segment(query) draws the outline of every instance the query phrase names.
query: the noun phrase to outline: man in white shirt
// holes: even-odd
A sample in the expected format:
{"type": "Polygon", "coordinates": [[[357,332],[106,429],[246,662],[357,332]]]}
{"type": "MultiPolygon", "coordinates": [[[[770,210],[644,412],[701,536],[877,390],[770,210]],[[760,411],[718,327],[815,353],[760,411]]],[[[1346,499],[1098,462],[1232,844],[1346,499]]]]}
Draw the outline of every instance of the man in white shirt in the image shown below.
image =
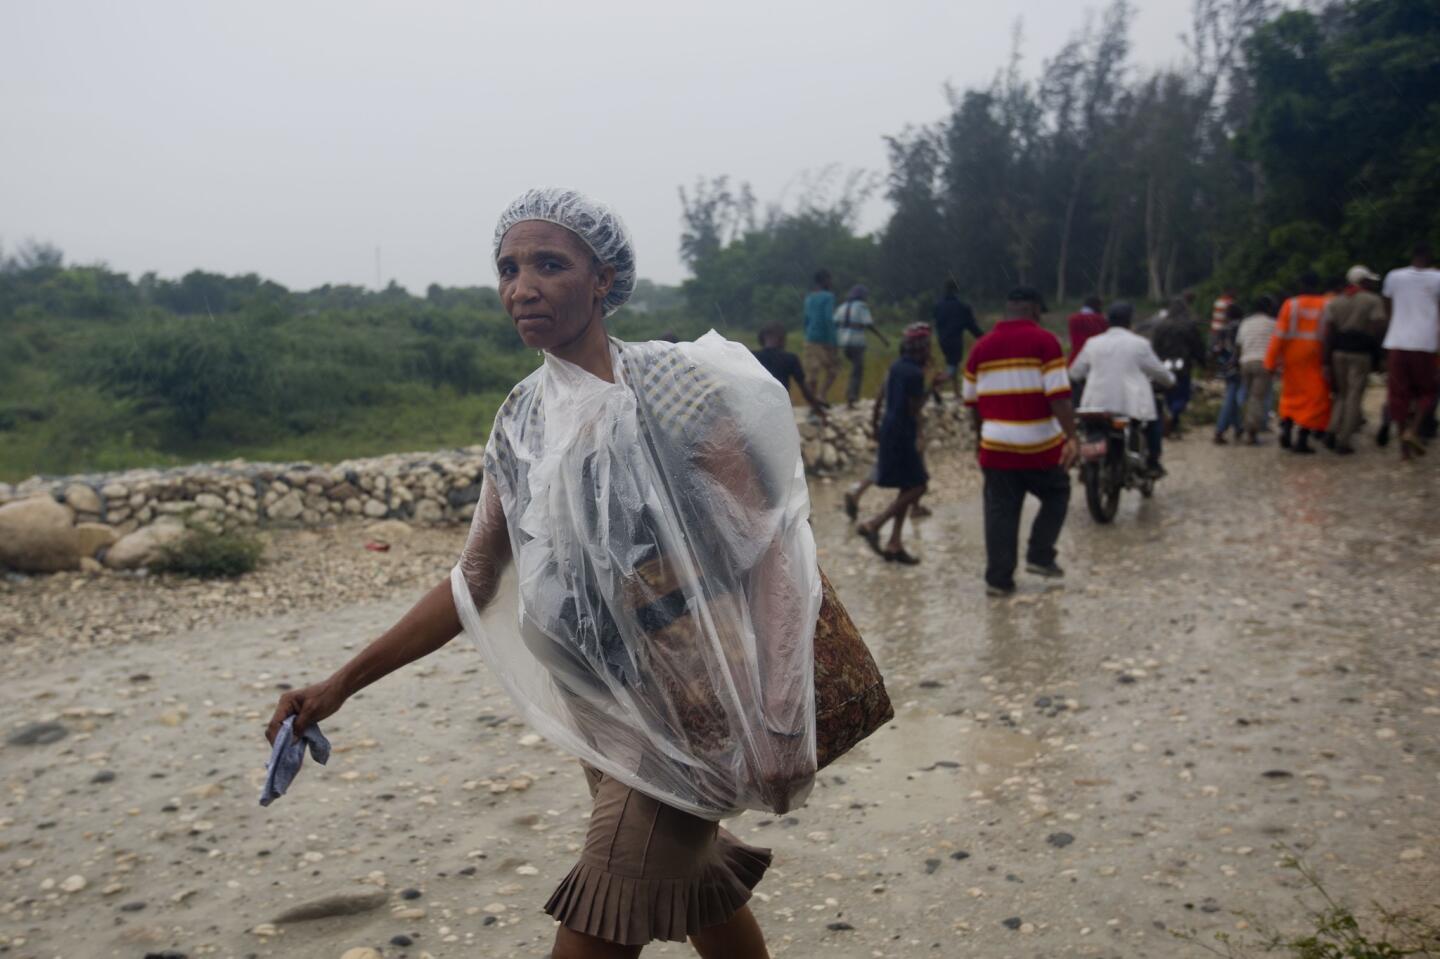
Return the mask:
{"type": "Polygon", "coordinates": [[[1271,339],[1277,326],[1275,301],[1270,297],[1262,295],[1256,299],[1252,314],[1242,321],[1236,336],[1242,383],[1241,390],[1244,397],[1244,431],[1249,445],[1259,445],[1258,434],[1265,429],[1267,419],[1272,406],[1271,377],[1263,362],[1271,339]]]}
{"type": "Polygon", "coordinates": [[[1174,385],[1175,377],[1160,359],[1149,341],[1129,328],[1133,319],[1133,307],[1123,301],[1112,305],[1107,312],[1108,331],[1089,338],[1071,365],[1070,374],[1076,380],[1084,380],[1084,391],[1078,407],[1080,413],[1106,413],[1123,416],[1145,424],[1149,450],[1148,465],[1150,473],[1157,478],[1165,473],[1160,464],[1162,433],[1152,382],[1168,388],[1174,385]]]}
{"type": "Polygon", "coordinates": [[[853,409],[859,398],[863,377],[867,334],[876,336],[888,346],[890,341],[874,326],[873,318],[866,302],[868,292],[865,286],[857,285],[850,292],[845,302],[835,309],[833,317],[837,333],[837,342],[850,366],[850,374],[846,393],[847,405],[853,409]]]}
{"type": "Polygon", "coordinates": [[[1415,248],[1411,265],[1390,271],[1384,279],[1382,294],[1390,304],[1390,322],[1382,345],[1388,352],[1387,366],[1389,415],[1398,427],[1402,458],[1407,460],[1426,451],[1417,434],[1420,421],[1435,402],[1437,393],[1437,356],[1440,352],[1440,270],[1431,268],[1431,249],[1423,243],[1415,248]]]}

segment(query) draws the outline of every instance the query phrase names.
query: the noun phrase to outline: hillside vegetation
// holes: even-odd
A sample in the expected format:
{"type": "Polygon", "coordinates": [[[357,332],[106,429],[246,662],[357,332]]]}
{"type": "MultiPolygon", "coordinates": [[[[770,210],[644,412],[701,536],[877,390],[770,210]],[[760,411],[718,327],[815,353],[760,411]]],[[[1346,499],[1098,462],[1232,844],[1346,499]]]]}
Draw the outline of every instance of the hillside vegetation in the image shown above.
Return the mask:
{"type": "MultiPolygon", "coordinates": [[[[147,274],[137,282],[100,266],[65,266],[55,249],[32,244],[6,260],[0,275],[0,479],[12,481],[36,473],[67,473],[226,458],[329,460],[394,451],[482,443],[495,409],[510,387],[534,368],[539,358],[522,347],[492,288],[430,288],[422,298],[393,285],[380,292],[329,286],[299,294],[254,276],[228,277],[196,271],[172,282],[147,274]]],[[[625,336],[653,336],[676,317],[648,307],[667,295],[647,284],[617,327],[625,336]]]]}

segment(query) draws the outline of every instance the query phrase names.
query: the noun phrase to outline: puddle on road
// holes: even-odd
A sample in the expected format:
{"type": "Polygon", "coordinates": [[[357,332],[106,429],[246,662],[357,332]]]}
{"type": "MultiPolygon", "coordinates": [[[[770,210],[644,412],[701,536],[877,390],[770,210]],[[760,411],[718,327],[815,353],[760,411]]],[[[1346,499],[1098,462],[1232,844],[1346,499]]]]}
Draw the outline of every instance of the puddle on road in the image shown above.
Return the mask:
{"type": "Polygon", "coordinates": [[[923,707],[898,708],[896,719],[822,774],[842,776],[854,800],[867,804],[866,820],[872,827],[901,831],[912,829],[917,821],[936,821],[955,814],[979,792],[987,799],[1009,778],[1024,774],[1046,750],[1033,738],[1016,732],[980,726],[970,719],[944,715],[923,707]]]}

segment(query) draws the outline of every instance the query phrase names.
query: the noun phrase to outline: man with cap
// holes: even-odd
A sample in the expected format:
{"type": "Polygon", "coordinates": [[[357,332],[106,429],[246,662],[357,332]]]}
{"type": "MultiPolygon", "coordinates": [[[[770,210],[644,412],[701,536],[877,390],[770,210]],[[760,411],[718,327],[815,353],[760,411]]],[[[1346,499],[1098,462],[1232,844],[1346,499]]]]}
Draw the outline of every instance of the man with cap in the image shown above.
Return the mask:
{"type": "Polygon", "coordinates": [[[987,559],[985,578],[989,596],[1006,596],[1014,593],[1021,511],[1026,494],[1037,496],[1042,505],[1030,531],[1026,557],[1027,572],[1055,579],[1065,575],[1056,561],[1056,544],[1068,510],[1070,483],[1067,470],[1078,459],[1078,442],[1065,354],[1059,339],[1039,324],[1044,305],[1036,289],[1021,286],[1008,293],[1003,319],[975,344],[966,361],[962,394],[972,413],[979,438],[979,461],[984,477],[984,519],[987,559]]]}
{"type": "Polygon", "coordinates": [[[1346,289],[1329,301],[1324,310],[1325,345],[1334,398],[1325,444],[1340,455],[1354,454],[1352,439],[1361,422],[1361,405],[1369,373],[1380,346],[1387,319],[1384,301],[1373,291],[1380,278],[1363,265],[1354,265],[1346,272],[1346,289]]]}

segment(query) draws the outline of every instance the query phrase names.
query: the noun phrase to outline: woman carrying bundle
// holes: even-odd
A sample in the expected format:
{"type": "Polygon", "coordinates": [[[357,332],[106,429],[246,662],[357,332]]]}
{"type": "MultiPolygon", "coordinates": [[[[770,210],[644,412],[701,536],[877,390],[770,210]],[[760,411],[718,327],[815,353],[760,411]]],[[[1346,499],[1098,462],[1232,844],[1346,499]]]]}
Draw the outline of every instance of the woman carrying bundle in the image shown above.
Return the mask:
{"type": "Polygon", "coordinates": [[[595,805],[581,858],[545,906],[559,924],[553,957],[633,957],[652,939],[690,940],[702,957],[766,957],[762,932],[745,904],[772,858],[717,826],[746,808],[783,811],[805,801],[816,771],[816,615],[826,624],[797,432],[786,393],[745,348],[712,333],[693,343],[623,343],[607,334],[605,322],[635,288],[635,258],[628,233],[613,211],[571,190],[531,190],[510,204],[497,225],[493,246],[501,300],[526,346],[543,351],[542,367],[515,387],[498,412],[486,449],[482,494],[457,567],[384,634],[323,682],[283,695],[268,729],[271,740],[290,714],[297,733],[337,711],[350,695],[465,632],[471,636],[529,724],[583,764],[595,805]]]}

